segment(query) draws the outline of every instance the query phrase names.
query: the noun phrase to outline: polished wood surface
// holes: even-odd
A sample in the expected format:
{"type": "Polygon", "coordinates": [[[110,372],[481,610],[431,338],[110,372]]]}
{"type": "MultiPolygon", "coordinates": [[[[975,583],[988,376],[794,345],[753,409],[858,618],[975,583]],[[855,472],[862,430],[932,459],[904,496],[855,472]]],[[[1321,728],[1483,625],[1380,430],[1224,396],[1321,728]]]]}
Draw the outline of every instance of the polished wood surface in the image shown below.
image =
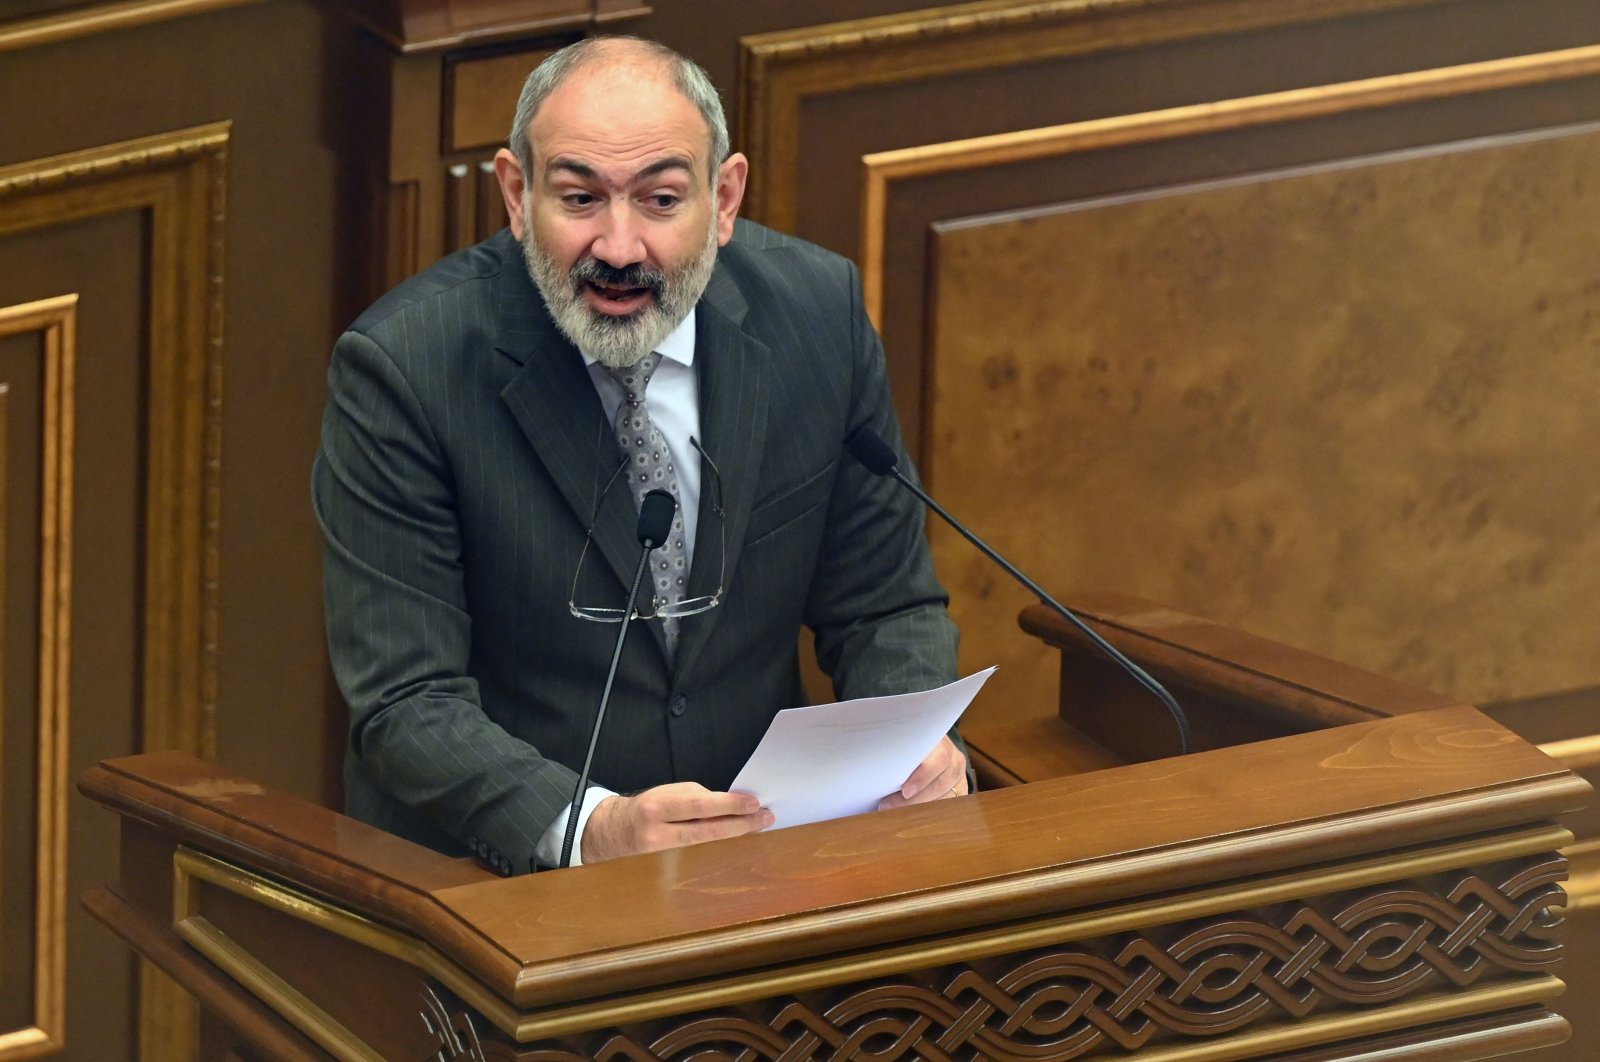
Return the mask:
{"type": "Polygon", "coordinates": [[[1126,894],[1128,866],[1098,866],[1107,850],[1144,867],[1140,891],[1159,892],[1196,885],[1216,874],[1216,852],[1227,848],[1229,874],[1268,873],[1310,859],[1442,839],[1570,809],[1582,803],[1586,787],[1524,743],[1467,709],[1347,731],[1328,731],[1180,760],[1130,766],[1112,774],[1066,778],[903,813],[865,816],[651,859],[657,865],[599,864],[582,882],[553,875],[434,892],[437,900],[522,963],[513,999],[528,1006],[567,997],[576,973],[606,990],[634,988],[672,974],[719,972],[763,959],[790,962],[854,943],[961,930],[987,921],[1036,915],[1069,883],[1076,905],[1126,894]],[[1308,836],[1304,827],[1346,815],[1382,821],[1323,828],[1308,836]],[[1056,835],[1048,826],[1067,806],[1074,809],[1074,830],[1056,835]],[[672,887],[638,896],[639,874],[672,887]],[[628,920],[604,917],[622,903],[630,906],[628,920]],[[894,895],[881,914],[870,909],[885,892],[894,895]],[[1288,807],[1283,794],[1299,786],[1304,790],[1288,807]],[[1225,802],[1206,799],[1225,789],[1225,802]]]}
{"type": "MultiPolygon", "coordinates": [[[[1600,452],[1587,445],[1589,412],[1600,399],[1594,351],[1600,332],[1582,293],[1600,284],[1585,220],[1600,209],[1581,176],[1600,165],[1600,126],[1593,125],[1231,181],[941,226],[935,242],[939,288],[928,397],[934,449],[923,469],[944,503],[959,513],[1006,513],[990,533],[1047,587],[1118,586],[1476,704],[1600,685],[1594,600],[1600,593],[1600,536],[1585,485],[1600,478],[1600,452]],[[1043,551],[1035,529],[1059,523],[1043,551]],[[1516,351],[1538,351],[1534,373],[1516,351]]],[[[1000,663],[992,690],[1002,704],[1042,703],[1054,685],[1040,648],[1005,632],[1001,623],[1031,599],[938,527],[934,555],[951,583],[967,669],[1000,663]]],[[[1589,69],[1600,74],[1600,45],[1584,51],[1589,69]]]]}
{"type": "MultiPolygon", "coordinates": [[[[1074,595],[1068,602],[1076,614],[1129,658],[1171,689],[1190,720],[1195,748],[1214,749],[1389,716],[1438,709],[1455,703],[1450,698],[1132,595],[1104,592],[1074,595]]],[[[992,784],[1013,784],[1052,778],[1114,763],[1133,762],[1174,755],[1180,746],[1176,725],[1158,701],[1068,623],[1040,604],[1023,611],[1019,625],[1059,658],[1060,693],[1053,698],[1055,715],[967,724],[965,732],[978,764],[992,784]]]]}

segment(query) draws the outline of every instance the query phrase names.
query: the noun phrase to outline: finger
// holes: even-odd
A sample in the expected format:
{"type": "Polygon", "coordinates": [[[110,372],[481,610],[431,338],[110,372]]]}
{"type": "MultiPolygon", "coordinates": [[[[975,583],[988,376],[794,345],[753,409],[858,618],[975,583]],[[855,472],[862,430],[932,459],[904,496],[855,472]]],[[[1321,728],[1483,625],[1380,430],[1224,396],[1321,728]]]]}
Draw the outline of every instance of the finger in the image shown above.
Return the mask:
{"type": "Polygon", "coordinates": [[[694,844],[757,832],[771,826],[774,821],[773,813],[767,809],[761,808],[750,814],[727,815],[676,824],[676,828],[681,834],[680,844],[694,844]]]}
{"type": "Polygon", "coordinates": [[[717,818],[725,816],[754,815],[761,809],[759,799],[749,793],[732,793],[712,791],[697,783],[673,783],[648,790],[639,795],[642,803],[641,813],[650,820],[663,823],[675,823],[717,818]]]}
{"type": "Polygon", "coordinates": [[[940,754],[941,750],[937,749],[917,767],[898,790],[898,795],[907,800],[912,800],[931,786],[935,785],[945,770],[947,763],[940,754]]]}
{"type": "Polygon", "coordinates": [[[963,791],[965,778],[964,766],[957,761],[950,764],[929,783],[908,798],[903,792],[896,792],[884,798],[879,805],[879,810],[929,802],[958,794],[963,791]]]}
{"type": "Polygon", "coordinates": [[[959,762],[964,770],[964,759],[948,736],[944,736],[912,773],[898,792],[909,801],[929,789],[933,790],[929,797],[941,794],[943,789],[938,788],[940,781],[950,771],[952,763],[959,762]]]}
{"type": "Polygon", "coordinates": [[[640,851],[656,851],[674,848],[756,832],[771,825],[773,821],[772,813],[766,809],[759,809],[754,813],[746,815],[728,815],[705,819],[671,822],[656,822],[643,825],[639,831],[640,851]]]}
{"type": "Polygon", "coordinates": [[[584,861],[588,863],[760,830],[773,824],[773,815],[751,795],[714,793],[695,783],[678,783],[649,790],[632,797],[613,796],[601,801],[591,816],[584,834],[584,861]],[[668,809],[680,814],[683,808],[699,805],[715,808],[731,806],[734,811],[675,821],[664,816],[668,809]]]}

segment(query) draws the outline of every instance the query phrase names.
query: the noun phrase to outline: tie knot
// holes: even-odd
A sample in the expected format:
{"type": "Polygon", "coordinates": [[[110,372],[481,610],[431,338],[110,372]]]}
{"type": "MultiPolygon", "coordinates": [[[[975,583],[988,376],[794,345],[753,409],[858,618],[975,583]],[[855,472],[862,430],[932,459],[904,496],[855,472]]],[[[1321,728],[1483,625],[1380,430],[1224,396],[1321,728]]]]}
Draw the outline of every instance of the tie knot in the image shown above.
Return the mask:
{"type": "Polygon", "coordinates": [[[651,378],[661,360],[660,352],[653,351],[634,365],[624,368],[607,367],[607,371],[623,388],[628,402],[636,404],[640,402],[651,378]]]}

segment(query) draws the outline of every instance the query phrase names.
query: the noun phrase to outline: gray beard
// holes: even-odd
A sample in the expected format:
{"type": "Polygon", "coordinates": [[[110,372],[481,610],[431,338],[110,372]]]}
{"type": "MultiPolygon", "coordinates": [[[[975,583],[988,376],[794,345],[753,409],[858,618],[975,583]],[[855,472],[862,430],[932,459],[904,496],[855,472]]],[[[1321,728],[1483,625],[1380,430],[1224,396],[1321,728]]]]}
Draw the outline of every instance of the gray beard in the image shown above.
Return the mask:
{"type": "Polygon", "coordinates": [[[716,262],[717,230],[714,216],[702,250],[679,269],[661,276],[650,305],[634,314],[619,316],[602,314],[585,305],[581,296],[584,260],[565,270],[534,241],[531,213],[525,203],[523,253],[529,273],[559,330],[576,346],[607,368],[620,369],[631,367],[649,355],[689,316],[707,286],[716,262]]]}

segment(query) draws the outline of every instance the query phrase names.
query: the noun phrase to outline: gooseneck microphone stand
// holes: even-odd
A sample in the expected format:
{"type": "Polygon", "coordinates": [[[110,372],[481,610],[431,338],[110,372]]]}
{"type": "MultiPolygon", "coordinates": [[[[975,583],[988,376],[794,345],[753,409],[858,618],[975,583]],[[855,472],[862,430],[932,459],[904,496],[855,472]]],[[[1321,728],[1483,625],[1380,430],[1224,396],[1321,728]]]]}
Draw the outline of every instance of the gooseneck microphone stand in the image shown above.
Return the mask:
{"type": "Polygon", "coordinates": [[[651,552],[665,542],[670,531],[677,504],[673,494],[659,489],[647,492],[641,502],[637,533],[642,549],[621,621],[609,669],[597,709],[587,750],[570,805],[558,867],[568,868],[576,840],[580,811],[601,729],[619,665],[625,639],[632,620],[637,613],[635,602],[651,552]]]}
{"type": "Polygon", "coordinates": [[[845,441],[846,447],[859,463],[875,475],[892,477],[978,549],[1036,596],[1043,603],[1071,624],[1162,702],[1173,718],[1179,730],[1181,753],[1188,754],[1191,750],[1190,726],[1186,715],[1173,696],[1156,680],[1117,649],[944,509],[930,496],[898,470],[898,456],[872,429],[863,426],[855,430],[845,441]]]}

